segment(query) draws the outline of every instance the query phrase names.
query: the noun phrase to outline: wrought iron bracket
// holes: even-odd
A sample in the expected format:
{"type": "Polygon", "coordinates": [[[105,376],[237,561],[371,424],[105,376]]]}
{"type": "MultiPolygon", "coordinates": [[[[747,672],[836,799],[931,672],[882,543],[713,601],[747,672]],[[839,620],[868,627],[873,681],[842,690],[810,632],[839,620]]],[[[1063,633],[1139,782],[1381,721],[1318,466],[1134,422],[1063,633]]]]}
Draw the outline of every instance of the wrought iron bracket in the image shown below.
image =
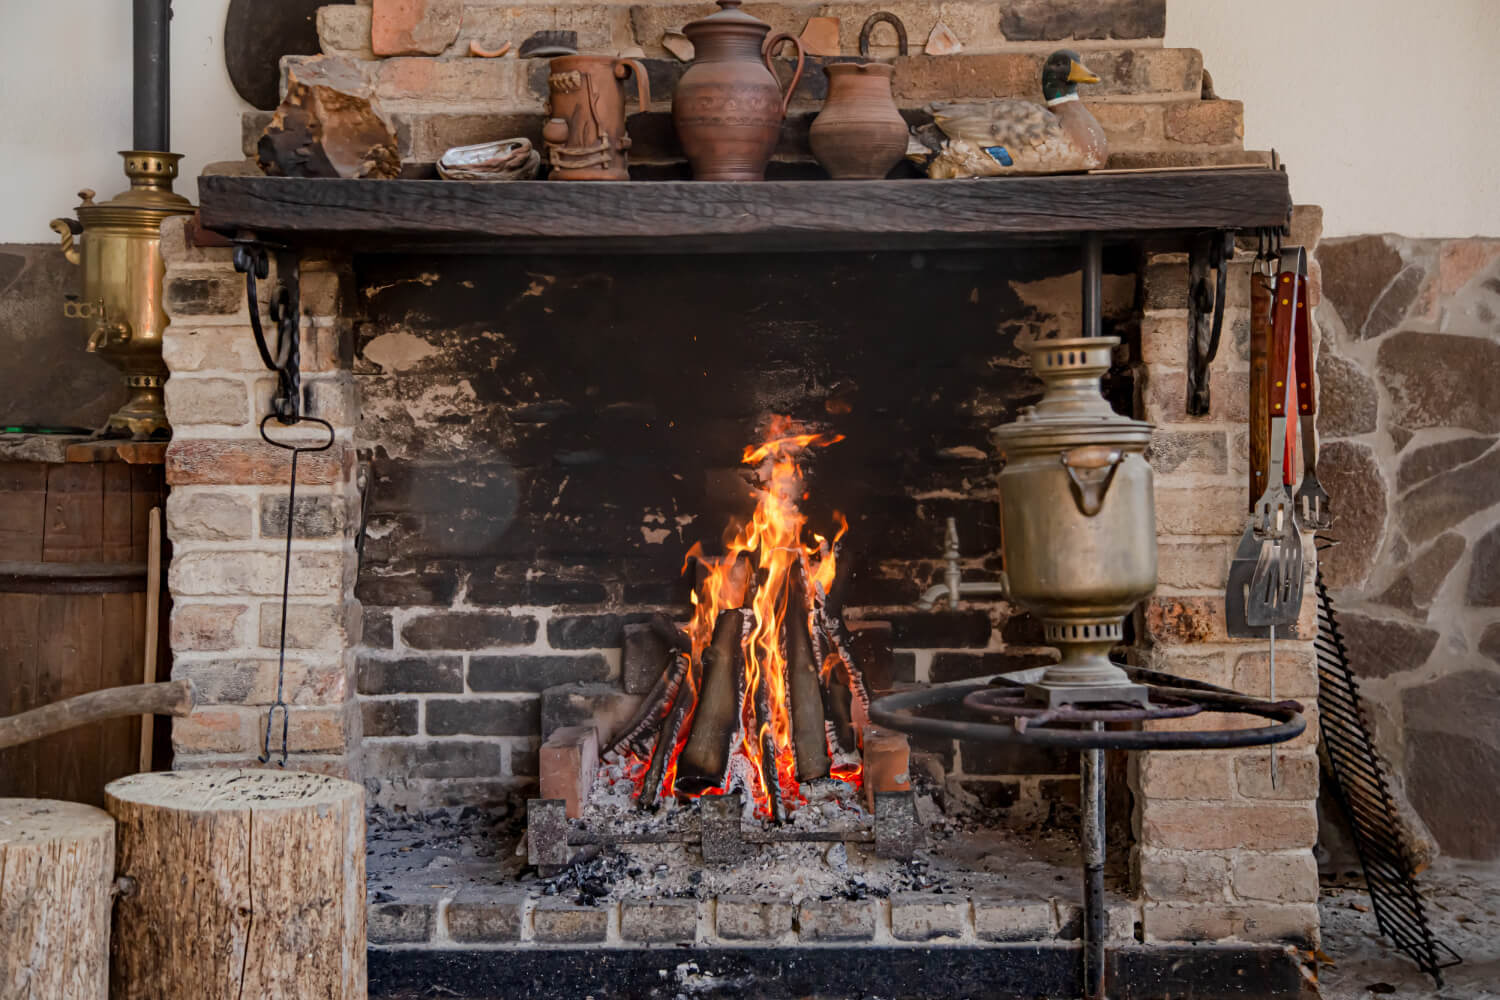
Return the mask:
{"type": "Polygon", "coordinates": [[[1234,258],[1235,234],[1232,230],[1200,234],[1195,238],[1189,252],[1188,329],[1186,411],[1191,416],[1206,416],[1210,407],[1209,366],[1216,356],[1221,340],[1227,288],[1228,263],[1234,258]],[[1214,282],[1210,284],[1209,269],[1216,271],[1214,282]]]}
{"type": "Polygon", "coordinates": [[[296,251],[284,246],[265,243],[256,239],[253,234],[242,234],[235,238],[234,264],[236,271],[245,274],[248,312],[258,352],[265,367],[277,375],[277,386],[270,403],[271,414],[282,424],[295,424],[301,419],[303,410],[300,369],[300,259],[296,251]],[[261,323],[257,281],[267,278],[269,272],[268,251],[276,253],[276,278],[268,303],[269,315],[277,330],[275,349],[269,346],[261,323]]]}

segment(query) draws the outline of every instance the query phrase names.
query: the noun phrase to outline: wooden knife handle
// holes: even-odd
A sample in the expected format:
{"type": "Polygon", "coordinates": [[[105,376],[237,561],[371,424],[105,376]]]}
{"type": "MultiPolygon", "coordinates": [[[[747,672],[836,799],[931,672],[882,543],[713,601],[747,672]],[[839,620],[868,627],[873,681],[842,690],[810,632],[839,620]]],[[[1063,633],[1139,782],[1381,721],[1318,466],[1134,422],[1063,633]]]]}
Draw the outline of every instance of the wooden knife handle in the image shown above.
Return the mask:
{"type": "Polygon", "coordinates": [[[1285,442],[1282,484],[1289,485],[1296,481],[1296,432],[1299,421],[1289,418],[1296,411],[1298,400],[1295,386],[1294,343],[1296,320],[1300,303],[1298,274],[1283,269],[1276,277],[1273,294],[1271,343],[1269,353],[1269,417],[1285,421],[1285,442]]]}
{"type": "Polygon", "coordinates": [[[1297,306],[1294,324],[1294,349],[1295,389],[1297,393],[1297,413],[1304,415],[1316,415],[1316,402],[1312,387],[1312,358],[1310,336],[1310,320],[1307,299],[1307,278],[1303,276],[1297,278],[1297,306]]]}
{"type": "Polygon", "coordinates": [[[1270,461],[1269,394],[1269,348],[1272,318],[1272,277],[1253,269],[1251,275],[1251,309],[1249,345],[1249,504],[1250,510],[1265,491],[1270,461]]]}

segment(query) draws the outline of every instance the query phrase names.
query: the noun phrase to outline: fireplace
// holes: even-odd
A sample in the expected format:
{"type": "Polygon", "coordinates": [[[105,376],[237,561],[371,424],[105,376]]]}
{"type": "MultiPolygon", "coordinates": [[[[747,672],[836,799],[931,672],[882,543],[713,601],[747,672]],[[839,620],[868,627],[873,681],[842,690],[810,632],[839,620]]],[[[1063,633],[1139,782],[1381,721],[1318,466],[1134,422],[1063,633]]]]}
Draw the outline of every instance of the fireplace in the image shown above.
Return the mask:
{"type": "MultiPolygon", "coordinates": [[[[560,184],[541,184],[528,209],[500,191],[447,207],[414,181],[350,182],[204,177],[201,220],[166,224],[167,283],[174,673],[197,681],[202,708],[173,731],[183,767],[245,761],[258,753],[275,682],[282,532],[294,522],[286,683],[291,764],[362,779],[370,801],[370,973],[389,997],[437,985],[470,996],[536,983],[563,997],[604,975],[660,977],[659,991],[777,988],[857,994],[869,975],[905,992],[1064,994],[1078,990],[1080,756],[1069,750],[901,735],[870,722],[868,699],[997,673],[1022,677],[1058,659],[1042,622],[1001,598],[974,592],[953,607],[920,602],[956,568],[965,583],[996,584],[1004,567],[992,430],[1041,397],[1023,348],[1047,336],[1118,336],[1103,387],[1115,413],[1152,422],[1159,587],[1124,624],[1115,659],[1264,697],[1269,691],[1264,645],[1229,638],[1221,610],[1225,568],[1245,517],[1248,261],[1230,263],[1223,349],[1208,368],[1209,412],[1188,416],[1189,234],[1235,227],[1250,205],[1286,208],[1285,180],[1260,170],[1072,179],[1135,192],[1119,204],[1018,194],[996,236],[991,192],[1049,191],[1020,178],[938,189],[970,202],[935,220],[883,182],[825,185],[791,207],[797,184],[691,194],[676,181],[609,186],[585,207],[560,184]],[[242,278],[209,230],[290,246],[270,280],[293,281],[299,294],[305,410],[333,424],[335,446],[301,460],[296,507],[287,510],[285,458],[257,438],[270,387],[248,338],[242,278]],[[1099,329],[1085,329],[1078,236],[1104,229],[1099,329]]],[[[1267,995],[1296,992],[1301,974],[1285,947],[1315,944],[1317,760],[1310,734],[1282,748],[1273,788],[1264,751],[1108,754],[1107,928],[1117,982],[1203,986],[1251,968],[1267,995]]],[[[1218,122],[1230,102],[1201,99],[1202,58],[1156,47],[1114,50],[1095,42],[1127,100],[1101,102],[1123,166],[1261,162],[1218,122]]],[[[409,159],[477,124],[411,95],[394,101],[409,159]]],[[[1316,675],[1309,643],[1278,642],[1278,695],[1316,701],[1316,675]]],[[[982,52],[902,63],[912,69],[990,66],[1013,55],[982,52]]],[[[1292,240],[1316,245],[1317,210],[1297,210],[1292,240]]],[[[324,21],[372,16],[355,4],[324,21]]]]}

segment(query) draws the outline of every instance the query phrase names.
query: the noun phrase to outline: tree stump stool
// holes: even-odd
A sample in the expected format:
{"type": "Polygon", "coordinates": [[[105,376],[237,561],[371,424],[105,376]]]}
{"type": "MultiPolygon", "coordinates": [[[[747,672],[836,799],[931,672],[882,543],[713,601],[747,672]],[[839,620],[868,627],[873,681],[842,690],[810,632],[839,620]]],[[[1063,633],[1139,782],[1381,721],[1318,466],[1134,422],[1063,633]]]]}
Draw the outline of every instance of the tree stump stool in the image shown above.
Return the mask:
{"type": "Polygon", "coordinates": [[[110,901],[115,855],[115,823],[103,810],[78,803],[38,799],[0,799],[0,1000],[93,1000],[108,996],[110,901]]]}
{"type": "Polygon", "coordinates": [[[137,774],[106,786],[107,807],[119,824],[118,870],[128,881],[116,908],[111,983],[113,1000],[156,1000],[163,997],[276,1000],[362,1000],[367,996],[363,788],[352,782],[316,774],[267,770],[204,770],[137,774]]]}

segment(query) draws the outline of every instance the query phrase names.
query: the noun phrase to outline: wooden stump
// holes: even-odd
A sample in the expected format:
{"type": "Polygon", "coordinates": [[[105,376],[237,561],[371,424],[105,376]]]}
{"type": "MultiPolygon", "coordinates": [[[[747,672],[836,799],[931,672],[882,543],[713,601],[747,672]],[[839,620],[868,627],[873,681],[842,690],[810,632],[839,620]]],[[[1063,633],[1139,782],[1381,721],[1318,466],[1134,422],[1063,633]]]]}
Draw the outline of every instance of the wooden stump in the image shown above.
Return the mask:
{"type": "Polygon", "coordinates": [[[115,824],[103,810],[78,803],[38,799],[0,799],[0,1000],[94,1000],[108,996],[110,894],[114,876],[115,824]]]}
{"type": "Polygon", "coordinates": [[[362,1000],[367,995],[363,789],[355,783],[322,775],[268,770],[206,770],[133,775],[106,787],[107,806],[119,824],[119,871],[135,883],[116,908],[111,982],[114,1000],[153,1000],[164,997],[276,1000],[362,1000]]]}

